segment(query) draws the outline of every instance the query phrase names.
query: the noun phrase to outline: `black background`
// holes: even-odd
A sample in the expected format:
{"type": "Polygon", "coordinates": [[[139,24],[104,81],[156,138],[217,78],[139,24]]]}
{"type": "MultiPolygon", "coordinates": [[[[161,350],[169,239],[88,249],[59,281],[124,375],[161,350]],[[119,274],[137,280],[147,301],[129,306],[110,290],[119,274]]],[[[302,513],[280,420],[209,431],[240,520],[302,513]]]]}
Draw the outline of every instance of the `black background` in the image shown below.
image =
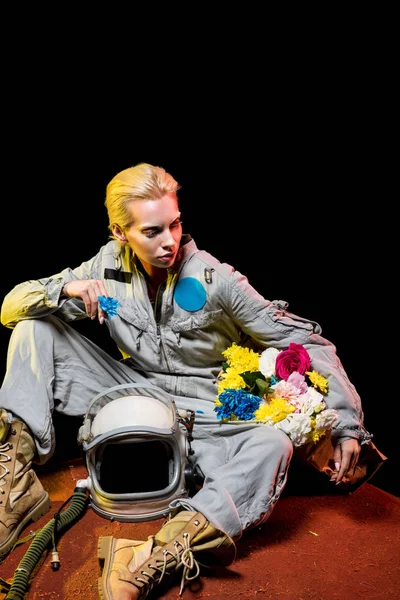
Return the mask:
{"type": "MultiPolygon", "coordinates": [[[[397,333],[394,287],[399,266],[394,262],[396,213],[393,203],[398,194],[393,143],[395,139],[392,80],[388,66],[376,57],[373,46],[339,57],[336,46],[322,53],[308,46],[276,62],[277,53],[255,63],[250,52],[227,61],[220,53],[216,61],[196,53],[189,67],[162,59],[155,63],[132,57],[131,65],[102,62],[99,56],[75,56],[71,66],[67,50],[63,53],[64,69],[40,69],[28,54],[24,70],[11,68],[5,76],[7,84],[6,106],[3,110],[2,217],[0,299],[18,282],[53,274],[68,266],[74,267],[95,255],[108,238],[106,211],[104,205],[106,183],[119,171],[141,161],[163,166],[182,184],[180,195],[185,233],[190,231],[198,246],[241,271],[267,300],[282,299],[289,302],[289,310],[320,323],[324,335],[335,344],[343,365],[362,398],[367,429],[374,434],[374,442],[389,459],[373,478],[372,484],[398,495],[398,388],[391,341],[397,333]]],[[[0,375],[4,376],[9,329],[0,327],[1,356],[0,375]]],[[[99,327],[90,325],[94,340],[108,345],[99,327]]]]}

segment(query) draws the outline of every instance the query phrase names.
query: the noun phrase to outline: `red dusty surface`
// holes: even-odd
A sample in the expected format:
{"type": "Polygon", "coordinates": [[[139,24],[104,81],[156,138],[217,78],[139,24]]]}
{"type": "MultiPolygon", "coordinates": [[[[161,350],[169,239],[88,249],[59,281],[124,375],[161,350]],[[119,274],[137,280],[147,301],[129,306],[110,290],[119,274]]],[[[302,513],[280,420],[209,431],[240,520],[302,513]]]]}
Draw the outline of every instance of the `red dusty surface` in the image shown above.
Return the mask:
{"type": "MultiPolygon", "coordinates": [[[[229,568],[206,573],[184,590],[183,600],[203,599],[212,600],[267,600],[400,600],[400,499],[370,484],[366,483],[350,495],[317,495],[311,496],[283,494],[268,522],[261,528],[248,532],[237,544],[238,558],[229,568]]],[[[127,523],[111,522],[99,516],[89,507],[80,518],[62,534],[57,544],[61,566],[55,573],[51,568],[51,553],[46,551],[34,572],[26,598],[33,600],[81,599],[86,600],[98,600],[97,584],[99,569],[97,558],[97,541],[99,536],[110,535],[132,539],[145,539],[161,527],[163,519],[144,523],[127,523]]],[[[78,460],[39,475],[52,500],[52,510],[39,521],[27,527],[23,534],[38,530],[53,518],[55,512],[72,493],[78,480],[86,477],[86,471],[78,460]]],[[[30,545],[26,543],[19,546],[0,564],[0,574],[3,579],[10,580],[30,545]]],[[[156,587],[151,598],[179,599],[179,581],[160,593],[156,587]]],[[[0,600],[4,600],[5,594],[0,592],[0,600]]]]}

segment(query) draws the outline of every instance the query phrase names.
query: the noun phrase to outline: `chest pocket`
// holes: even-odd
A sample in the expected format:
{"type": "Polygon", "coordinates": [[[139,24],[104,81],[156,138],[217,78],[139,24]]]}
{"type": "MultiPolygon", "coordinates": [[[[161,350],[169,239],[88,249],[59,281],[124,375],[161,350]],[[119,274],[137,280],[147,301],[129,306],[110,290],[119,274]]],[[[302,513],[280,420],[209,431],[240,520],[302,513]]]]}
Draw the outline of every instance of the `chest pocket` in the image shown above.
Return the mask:
{"type": "Polygon", "coordinates": [[[137,305],[133,304],[125,300],[121,300],[120,305],[117,310],[117,314],[125,321],[143,331],[147,331],[149,327],[149,318],[147,314],[139,310],[137,305]]]}
{"type": "Polygon", "coordinates": [[[216,323],[221,319],[223,312],[221,309],[215,311],[211,311],[201,314],[192,314],[187,318],[182,320],[180,319],[172,318],[170,324],[171,329],[176,333],[180,333],[185,331],[198,330],[204,329],[216,323]]]}

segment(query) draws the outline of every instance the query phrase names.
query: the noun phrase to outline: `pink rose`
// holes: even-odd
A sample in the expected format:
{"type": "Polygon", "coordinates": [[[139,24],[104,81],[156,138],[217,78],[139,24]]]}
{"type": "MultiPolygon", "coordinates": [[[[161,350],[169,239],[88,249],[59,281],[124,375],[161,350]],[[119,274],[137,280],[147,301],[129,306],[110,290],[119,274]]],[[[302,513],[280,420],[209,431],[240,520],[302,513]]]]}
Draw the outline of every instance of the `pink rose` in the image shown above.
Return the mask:
{"type": "Polygon", "coordinates": [[[290,343],[288,349],[279,353],[276,359],[276,364],[275,369],[276,375],[282,379],[287,380],[291,374],[291,373],[296,372],[303,374],[311,369],[309,354],[302,344],[290,343]]]}

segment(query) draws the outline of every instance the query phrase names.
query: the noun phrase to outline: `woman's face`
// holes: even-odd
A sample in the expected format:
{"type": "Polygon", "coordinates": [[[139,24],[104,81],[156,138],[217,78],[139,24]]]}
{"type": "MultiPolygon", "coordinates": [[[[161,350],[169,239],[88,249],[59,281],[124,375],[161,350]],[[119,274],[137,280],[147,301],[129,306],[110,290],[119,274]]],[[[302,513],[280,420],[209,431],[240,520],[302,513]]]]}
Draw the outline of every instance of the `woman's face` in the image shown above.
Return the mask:
{"type": "Polygon", "coordinates": [[[119,240],[128,244],[145,268],[149,265],[159,268],[168,268],[173,265],[179,248],[182,235],[182,225],[180,219],[181,214],[178,205],[178,200],[176,194],[171,193],[166,195],[161,199],[153,200],[135,200],[130,203],[130,210],[133,224],[123,232],[117,227],[113,233],[119,240]]]}

